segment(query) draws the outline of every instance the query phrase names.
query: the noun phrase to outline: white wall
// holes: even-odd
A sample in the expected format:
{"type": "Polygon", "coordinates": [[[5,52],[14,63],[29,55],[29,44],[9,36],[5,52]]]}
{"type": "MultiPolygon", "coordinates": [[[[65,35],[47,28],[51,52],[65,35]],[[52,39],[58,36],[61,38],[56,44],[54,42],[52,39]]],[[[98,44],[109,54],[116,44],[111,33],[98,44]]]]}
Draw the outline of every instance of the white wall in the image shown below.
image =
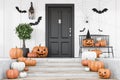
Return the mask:
{"type": "Polygon", "coordinates": [[[24,23],[35,22],[37,19],[37,17],[42,16],[42,19],[39,25],[33,26],[34,30],[32,34],[32,39],[27,41],[27,48],[28,46],[31,50],[33,46],[38,45],[41,43],[43,45],[45,45],[45,4],[74,4],[75,6],[75,32],[75,55],[77,58],[79,51],[79,35],[81,34],[85,34],[88,32],[86,31],[82,33],[81,33],[78,31],[84,27],[85,27],[88,29],[90,29],[90,33],[93,34],[105,34],[110,35],[110,43],[114,48],[114,53],[116,58],[120,56],[119,52],[120,52],[119,46],[120,48],[119,42],[120,36],[119,38],[120,30],[120,22],[119,24],[120,18],[120,1],[118,0],[0,0],[0,25],[1,23],[0,30],[0,34],[1,38],[0,43],[0,50],[1,52],[0,57],[9,57],[9,51],[11,47],[15,47],[16,46],[21,47],[21,42],[18,38],[15,33],[15,27],[20,23],[24,23]],[[28,19],[28,15],[27,13],[23,14],[19,14],[17,10],[16,11],[15,6],[19,6],[20,9],[23,9],[28,10],[30,6],[30,2],[32,1],[35,9],[36,15],[36,19],[34,20],[30,20],[28,19]],[[94,7],[99,9],[108,8],[108,11],[102,14],[98,14],[92,11],[91,9],[94,8],[94,7]],[[87,16],[89,21],[89,25],[85,23],[85,18],[87,16]],[[97,31],[98,28],[104,29],[102,30],[105,32],[101,33],[97,31]]]}

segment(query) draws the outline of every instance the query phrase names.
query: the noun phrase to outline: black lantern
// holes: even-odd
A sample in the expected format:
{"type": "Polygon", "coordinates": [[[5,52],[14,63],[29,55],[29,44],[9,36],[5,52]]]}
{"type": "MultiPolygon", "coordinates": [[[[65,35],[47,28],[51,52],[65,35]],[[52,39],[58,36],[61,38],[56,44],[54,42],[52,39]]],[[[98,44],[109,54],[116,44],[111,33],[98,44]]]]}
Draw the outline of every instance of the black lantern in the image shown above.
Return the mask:
{"type": "Polygon", "coordinates": [[[33,19],[31,20],[35,19],[35,12],[33,7],[33,3],[31,1],[31,5],[29,9],[29,19],[33,19]]]}

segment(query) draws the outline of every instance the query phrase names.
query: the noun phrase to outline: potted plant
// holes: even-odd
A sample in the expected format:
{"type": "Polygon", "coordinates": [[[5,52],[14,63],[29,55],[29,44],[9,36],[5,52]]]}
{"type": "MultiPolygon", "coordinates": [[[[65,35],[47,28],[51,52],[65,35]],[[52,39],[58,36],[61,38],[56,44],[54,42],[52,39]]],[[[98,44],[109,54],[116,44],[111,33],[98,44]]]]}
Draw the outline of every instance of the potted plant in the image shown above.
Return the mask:
{"type": "Polygon", "coordinates": [[[25,42],[27,39],[31,39],[31,34],[33,30],[31,26],[31,25],[24,23],[19,24],[16,28],[16,34],[18,35],[19,39],[21,39],[23,42],[23,47],[22,48],[23,52],[23,56],[26,57],[27,57],[27,53],[29,52],[29,48],[26,48],[26,46],[25,42]]]}

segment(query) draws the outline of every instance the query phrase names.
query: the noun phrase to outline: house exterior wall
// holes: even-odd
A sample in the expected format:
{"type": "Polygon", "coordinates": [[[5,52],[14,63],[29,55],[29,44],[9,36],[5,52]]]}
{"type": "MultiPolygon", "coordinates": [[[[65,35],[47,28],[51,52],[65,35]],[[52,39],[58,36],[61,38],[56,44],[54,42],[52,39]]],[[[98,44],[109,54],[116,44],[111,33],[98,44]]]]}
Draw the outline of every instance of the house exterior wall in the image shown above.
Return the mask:
{"type": "Polygon", "coordinates": [[[85,29],[89,29],[91,34],[103,34],[110,35],[110,45],[113,46],[114,50],[115,57],[118,58],[120,57],[120,53],[119,55],[120,50],[119,47],[120,47],[119,42],[120,36],[119,38],[120,30],[120,25],[119,20],[120,22],[120,0],[5,0],[0,0],[0,25],[1,23],[0,30],[0,35],[1,37],[0,44],[1,49],[0,47],[1,54],[0,52],[0,57],[9,57],[9,52],[10,48],[17,46],[20,47],[22,46],[22,40],[21,42],[15,33],[15,27],[20,23],[24,23],[35,22],[39,16],[42,16],[42,19],[38,25],[34,26],[33,25],[34,30],[32,34],[32,39],[26,41],[26,45],[30,48],[30,50],[34,47],[32,46],[38,45],[40,44],[45,45],[45,4],[74,4],[74,27],[74,53],[75,57],[78,57],[79,53],[79,35],[88,33],[87,32],[87,30],[84,32],[78,32],[85,27],[87,28],[85,29]],[[14,8],[18,5],[21,10],[25,10],[24,9],[28,11],[30,4],[31,1],[33,2],[33,5],[35,9],[35,13],[36,19],[34,20],[29,20],[28,17],[28,13],[25,13],[21,14],[14,8]],[[104,8],[108,8],[108,11],[102,14],[98,14],[92,11],[92,8],[102,9],[104,8]],[[88,17],[89,22],[87,25],[85,22],[86,17],[88,17]],[[104,31],[100,33],[98,29],[98,28],[102,29],[104,31]]]}

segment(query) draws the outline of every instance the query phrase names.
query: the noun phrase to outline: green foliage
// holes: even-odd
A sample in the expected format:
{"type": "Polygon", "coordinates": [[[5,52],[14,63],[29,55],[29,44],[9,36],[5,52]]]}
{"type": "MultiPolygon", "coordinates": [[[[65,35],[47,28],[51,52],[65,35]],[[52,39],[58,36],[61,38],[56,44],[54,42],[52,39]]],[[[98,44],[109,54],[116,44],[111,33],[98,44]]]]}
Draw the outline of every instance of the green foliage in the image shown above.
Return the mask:
{"type": "Polygon", "coordinates": [[[20,39],[24,40],[29,39],[31,39],[31,34],[33,30],[31,26],[29,24],[23,23],[21,24],[19,24],[16,28],[16,33],[20,39]]]}

